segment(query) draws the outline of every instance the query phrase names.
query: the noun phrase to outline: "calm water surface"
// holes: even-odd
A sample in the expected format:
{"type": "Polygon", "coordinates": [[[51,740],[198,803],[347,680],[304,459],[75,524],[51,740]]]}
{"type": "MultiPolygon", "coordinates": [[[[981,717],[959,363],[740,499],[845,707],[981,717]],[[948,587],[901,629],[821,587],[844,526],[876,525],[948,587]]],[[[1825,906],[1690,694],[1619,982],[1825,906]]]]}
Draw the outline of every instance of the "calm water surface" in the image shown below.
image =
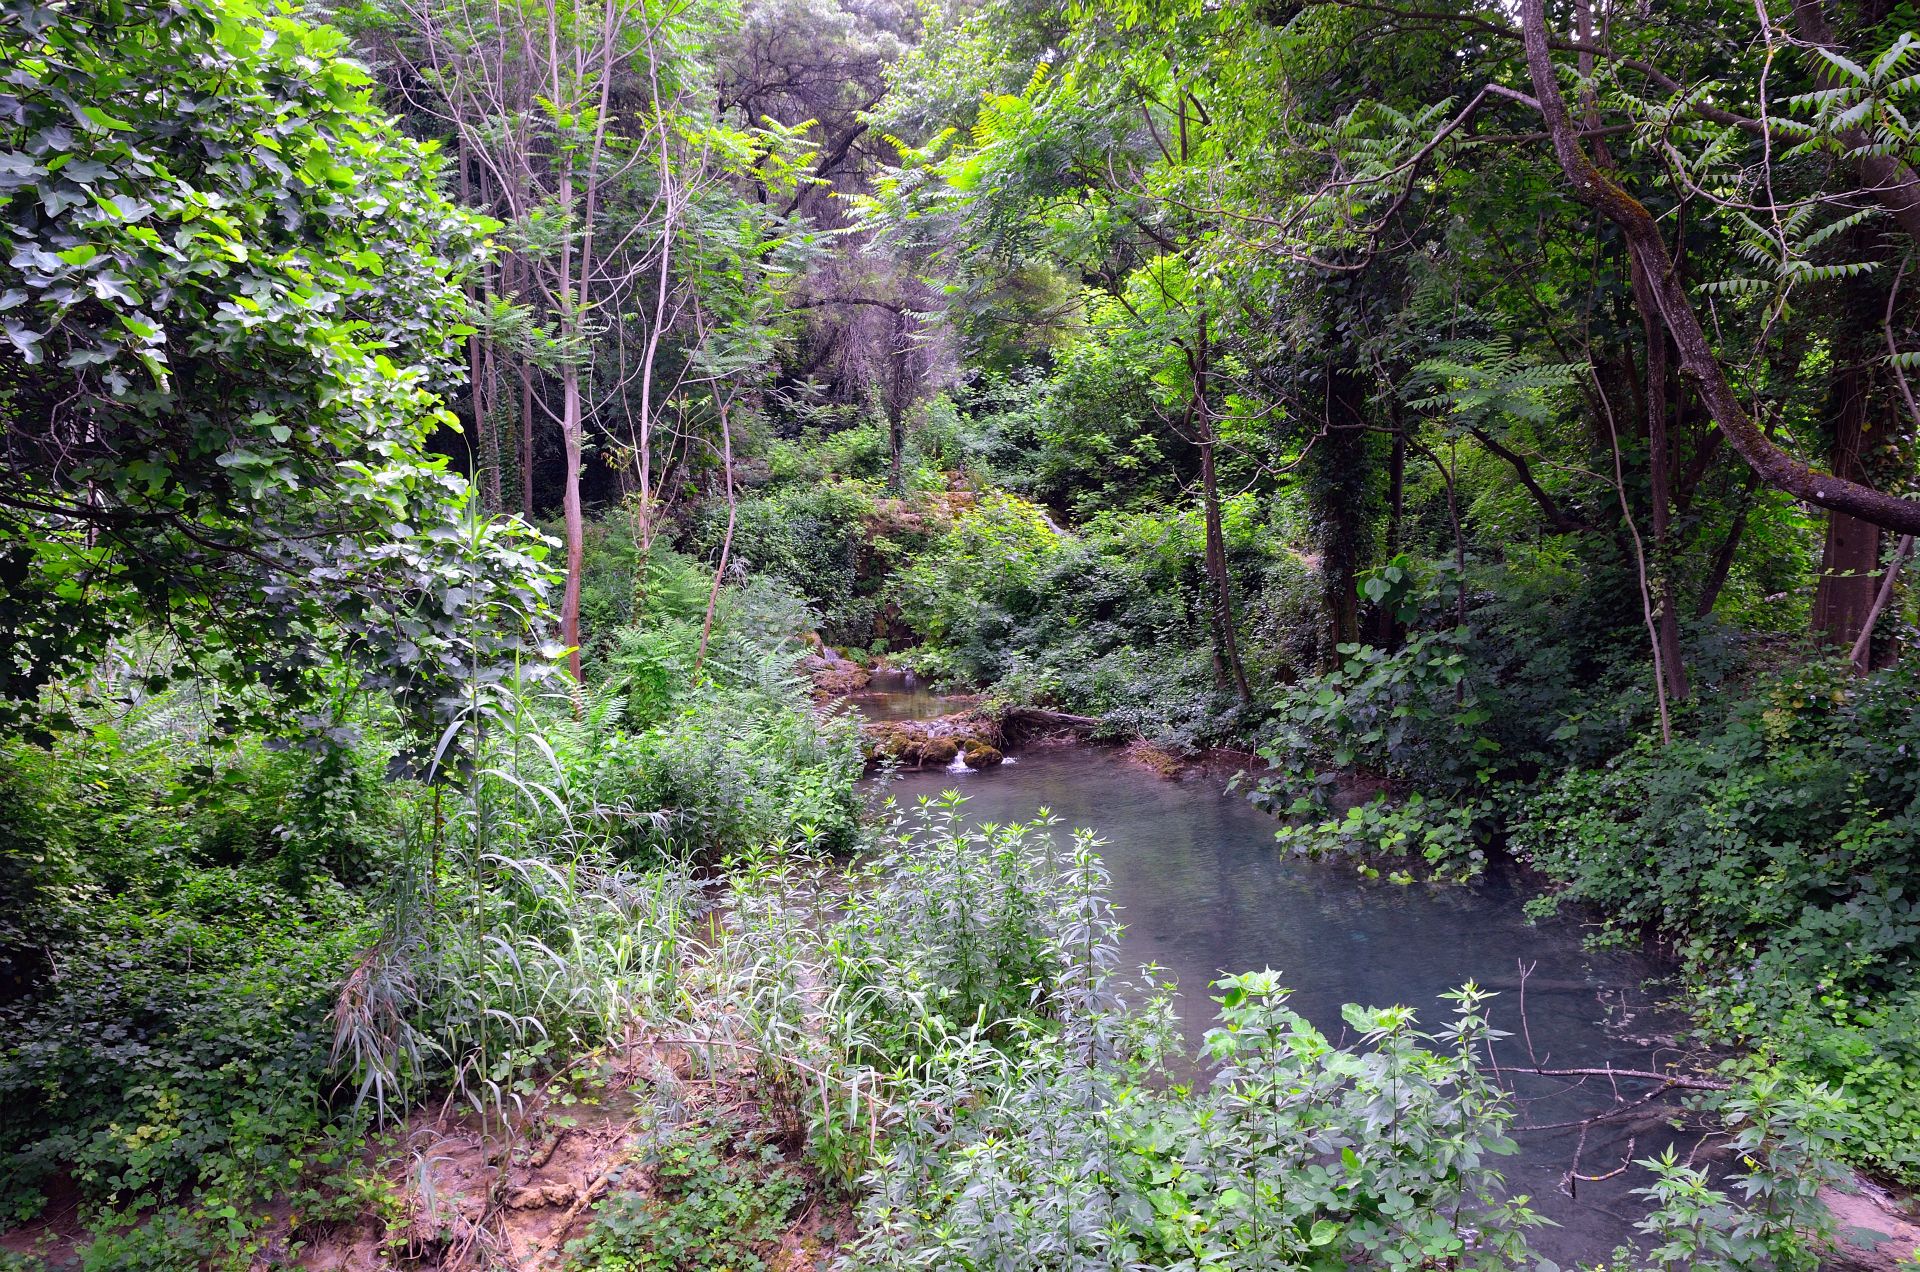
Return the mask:
{"type": "Polygon", "coordinates": [[[925,719],[966,709],[979,703],[978,697],[946,695],[935,692],[911,673],[898,671],[878,671],[873,674],[868,689],[842,697],[839,701],[872,721],[892,721],[925,719]]]}
{"type": "MultiPolygon", "coordinates": [[[[1273,843],[1274,821],[1225,790],[1218,774],[1168,782],[1108,751],[1081,746],[1027,750],[1006,766],[984,772],[919,772],[895,778],[890,791],[903,803],[958,788],[979,821],[1029,820],[1044,805],[1062,820],[1062,831],[1089,826],[1100,833],[1122,923],[1125,964],[1159,963],[1179,982],[1182,1027],[1195,1044],[1213,1017],[1206,986],[1224,971],[1276,968],[1295,992],[1291,1004],[1336,1040],[1342,1033],[1341,1004],[1409,1004],[1433,1027],[1449,1014],[1437,996],[1471,979],[1501,994],[1493,1002],[1494,1024],[1514,1034],[1496,1048],[1503,1064],[1527,1064],[1529,1038],[1539,1067],[1656,1067],[1669,1056],[1653,1038],[1678,1024],[1654,1010],[1657,991],[1644,984],[1670,968],[1643,951],[1586,951],[1580,922],[1562,918],[1531,926],[1521,910],[1526,895],[1511,877],[1494,877],[1471,886],[1399,885],[1361,878],[1350,865],[1306,861],[1283,854],[1273,843]],[[1521,968],[1526,967],[1524,1035],[1521,1005],[1521,968]]],[[[1521,1133],[1522,1155],[1505,1163],[1509,1186],[1562,1226],[1537,1233],[1535,1246],[1557,1261],[1596,1260],[1628,1238],[1641,1207],[1629,1190],[1649,1182],[1639,1167],[1607,1181],[1580,1184],[1577,1201],[1560,1190],[1577,1130],[1521,1133]]],[[[1533,1077],[1517,1084],[1522,1123],[1558,1123],[1599,1111],[1612,1101],[1609,1085],[1533,1077]]],[[[1627,1134],[1596,1126],[1582,1151],[1581,1173],[1601,1175],[1622,1163],[1627,1134]]],[[[1641,1129],[1631,1155],[1647,1157],[1668,1143],[1664,1131],[1641,1129]]],[[[1622,1083],[1628,1099],[1646,1089],[1622,1083]]]]}

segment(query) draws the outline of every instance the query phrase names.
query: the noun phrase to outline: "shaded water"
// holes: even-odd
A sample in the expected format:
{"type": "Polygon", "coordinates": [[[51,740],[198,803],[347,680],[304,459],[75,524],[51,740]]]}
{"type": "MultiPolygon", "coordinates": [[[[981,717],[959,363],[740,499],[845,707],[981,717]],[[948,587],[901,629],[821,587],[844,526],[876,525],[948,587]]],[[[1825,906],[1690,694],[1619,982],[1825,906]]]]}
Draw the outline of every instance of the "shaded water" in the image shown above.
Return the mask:
{"type": "MultiPolygon", "coordinates": [[[[1043,805],[1062,820],[1062,831],[1089,826],[1099,831],[1124,934],[1123,965],[1160,964],[1177,980],[1182,1028],[1195,1045],[1213,1019],[1206,986],[1222,972],[1274,968],[1294,990],[1292,1005],[1335,1040],[1343,1034],[1342,1003],[1413,1005],[1430,1028],[1450,1014],[1437,996],[1471,979],[1494,991],[1493,1024],[1513,1034],[1496,1047],[1502,1064],[1529,1064],[1529,1041],[1538,1067],[1656,1067],[1671,1055],[1644,1037],[1677,1023],[1659,1016],[1643,983],[1670,970],[1659,959],[1641,951],[1587,951],[1579,922],[1562,918],[1531,926],[1521,911],[1526,895],[1514,877],[1497,875],[1468,887],[1365,880],[1348,864],[1300,860],[1275,848],[1272,820],[1224,789],[1219,775],[1168,782],[1113,753],[1084,747],[1027,750],[1016,765],[979,773],[904,773],[889,788],[903,804],[957,787],[979,821],[1030,820],[1043,805]]],[[[1608,1180],[1579,1184],[1577,1200],[1562,1190],[1578,1129],[1521,1132],[1521,1155],[1504,1163],[1510,1187],[1559,1224],[1534,1236],[1539,1252],[1564,1263],[1599,1259],[1628,1238],[1642,1207],[1629,1191],[1649,1182],[1638,1166],[1608,1180]]],[[[1514,1083],[1522,1125],[1561,1123],[1598,1112],[1613,1102],[1612,1082],[1528,1077],[1514,1083]]],[[[1629,1130],[1601,1125],[1587,1135],[1580,1160],[1582,1174],[1601,1175],[1622,1164],[1629,1130]]],[[[1631,1156],[1648,1157],[1667,1144],[1667,1131],[1641,1126],[1631,1156]]],[[[1618,1089],[1631,1100],[1648,1087],[1622,1081],[1618,1089]]]]}
{"type": "Polygon", "coordinates": [[[926,719],[967,709],[977,704],[979,699],[972,696],[939,694],[909,672],[879,671],[874,673],[867,689],[842,697],[840,701],[857,710],[867,719],[873,721],[893,721],[926,719]]]}

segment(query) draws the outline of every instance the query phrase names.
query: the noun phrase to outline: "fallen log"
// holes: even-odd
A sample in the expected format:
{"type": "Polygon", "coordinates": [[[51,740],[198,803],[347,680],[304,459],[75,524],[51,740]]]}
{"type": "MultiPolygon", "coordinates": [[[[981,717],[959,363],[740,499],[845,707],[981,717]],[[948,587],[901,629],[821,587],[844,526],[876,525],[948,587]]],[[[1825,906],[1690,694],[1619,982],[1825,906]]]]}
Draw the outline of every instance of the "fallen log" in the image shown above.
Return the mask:
{"type": "Polygon", "coordinates": [[[1022,706],[1006,709],[1002,722],[1043,727],[1091,730],[1104,723],[1097,718],[1054,711],[1035,707],[1022,706]]]}

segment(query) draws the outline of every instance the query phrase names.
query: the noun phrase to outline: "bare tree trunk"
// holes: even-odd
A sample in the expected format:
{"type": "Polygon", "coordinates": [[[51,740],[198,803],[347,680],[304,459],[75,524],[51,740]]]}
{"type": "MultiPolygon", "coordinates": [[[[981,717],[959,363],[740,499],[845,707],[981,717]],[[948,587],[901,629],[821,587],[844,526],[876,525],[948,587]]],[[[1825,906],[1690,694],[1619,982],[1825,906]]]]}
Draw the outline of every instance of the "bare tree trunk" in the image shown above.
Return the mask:
{"type": "Polygon", "coordinates": [[[889,488],[896,495],[904,493],[905,412],[910,391],[908,359],[910,351],[906,340],[906,318],[903,310],[895,308],[887,356],[887,375],[884,388],[883,410],[887,421],[890,459],[889,488]]]}
{"type": "Polygon", "coordinates": [[[1312,452],[1312,461],[1328,490],[1312,494],[1314,518],[1319,522],[1319,542],[1324,603],[1334,647],[1359,641],[1358,574],[1365,549],[1362,541],[1367,525],[1363,487],[1356,492],[1354,479],[1366,474],[1367,454],[1366,383],[1353,366],[1330,366],[1327,378],[1327,432],[1312,452]]]}
{"type": "Polygon", "coordinates": [[[730,411],[725,391],[715,396],[721,426],[723,475],[728,512],[720,556],[716,566],[706,605],[697,657],[693,670],[693,679],[696,683],[708,651],[718,597],[730,558],[731,547],[736,526],[737,504],[733,453],[731,446],[730,411]]]}
{"type": "Polygon", "coordinates": [[[533,396],[532,369],[526,357],[516,358],[520,387],[520,421],[519,436],[521,516],[530,522],[534,514],[533,487],[534,443],[533,396]]]}
{"type": "Polygon", "coordinates": [[[1671,447],[1668,422],[1669,354],[1665,325],[1659,320],[1659,308],[1640,258],[1628,254],[1632,286],[1642,318],[1647,347],[1644,400],[1648,461],[1651,543],[1656,620],[1661,666],[1667,696],[1674,701],[1685,700],[1690,689],[1680,647],[1677,608],[1671,568],[1671,447]]]}
{"type": "MultiPolygon", "coordinates": [[[[1405,469],[1408,445],[1405,424],[1397,395],[1389,395],[1393,431],[1389,465],[1388,515],[1386,530],[1386,554],[1389,559],[1400,552],[1404,533],[1405,469]]],[[[1376,639],[1381,648],[1390,651],[1396,650],[1400,643],[1400,625],[1393,606],[1385,603],[1378,606],[1376,617],[1376,639]]]]}
{"type": "MultiPolygon", "coordinates": [[[[1835,510],[1829,513],[1820,573],[1812,613],[1812,628],[1826,644],[1851,649],[1862,631],[1875,594],[1880,551],[1880,531],[1877,525],[1835,510]]],[[[1842,368],[1835,377],[1834,436],[1831,465],[1836,474],[1854,479],[1860,472],[1860,454],[1867,428],[1867,387],[1862,369],[1856,364],[1842,368]]]]}
{"type": "Polygon", "coordinates": [[[1710,616],[1728,579],[1742,539],[1754,496],[1760,483],[1758,475],[1749,471],[1741,491],[1737,508],[1726,535],[1714,556],[1707,580],[1696,606],[1696,617],[1704,619],[1710,616]]]}
{"type": "Polygon", "coordinates": [[[1558,161],[1575,197],[1608,218],[1620,229],[1630,251],[1639,259],[1650,284],[1659,315],[1679,351],[1682,374],[1692,380],[1704,405],[1740,456],[1771,485],[1808,502],[1903,532],[1920,532],[1920,503],[1815,469],[1786,452],[1766,436],[1739,401],[1675,269],[1660,228],[1647,208],[1596,167],[1585,152],[1561,91],[1552,58],[1544,0],[1521,0],[1522,28],[1528,68],[1538,106],[1558,161]]]}
{"type": "Polygon", "coordinates": [[[584,527],[580,482],[583,459],[583,424],[579,369],[569,361],[561,372],[563,398],[562,421],[566,464],[563,504],[566,545],[566,574],[562,611],[562,636],[571,651],[568,655],[569,669],[576,683],[581,680],[581,654],[580,601],[584,559],[584,527]]]}
{"type": "MultiPolygon", "coordinates": [[[[487,511],[499,511],[498,447],[490,431],[490,409],[483,370],[485,337],[478,330],[467,338],[467,360],[469,375],[469,405],[474,444],[477,448],[472,484],[480,493],[487,511]]],[[[476,207],[470,150],[461,138],[457,140],[459,200],[464,207],[476,207]]],[[[486,266],[481,266],[477,291],[472,281],[465,285],[467,300],[476,310],[487,305],[486,266]]]]}
{"type": "Polygon", "coordinates": [[[1230,574],[1223,532],[1215,460],[1215,434],[1209,399],[1210,347],[1208,314],[1204,308],[1198,313],[1196,346],[1192,352],[1192,392],[1188,415],[1197,439],[1200,454],[1205,542],[1205,567],[1212,587],[1209,609],[1215,655],[1216,680],[1225,689],[1228,678],[1242,703],[1250,701],[1252,696],[1238,649],[1230,574]]]}
{"type": "Polygon", "coordinates": [[[1662,744],[1671,744],[1672,732],[1666,679],[1662,665],[1662,652],[1655,612],[1656,603],[1648,568],[1645,546],[1634,520],[1628,496],[1618,430],[1607,394],[1596,370],[1595,381],[1608,431],[1614,471],[1614,486],[1636,568],[1644,621],[1652,653],[1654,680],[1662,744]]]}
{"type": "Polygon", "coordinates": [[[1874,599],[1863,621],[1860,632],[1852,648],[1850,658],[1856,674],[1865,675],[1871,668],[1871,648],[1873,632],[1881,615],[1889,603],[1904,562],[1911,553],[1914,543],[1914,535],[1903,535],[1897,544],[1893,556],[1882,577],[1874,599]]]}
{"type": "MultiPolygon", "coordinates": [[[[484,495],[489,511],[497,514],[504,511],[504,483],[505,451],[499,407],[498,351],[493,340],[483,342],[479,384],[485,405],[482,418],[483,454],[487,456],[486,468],[487,480],[484,495]]],[[[482,271],[482,306],[490,304],[491,266],[482,271]]],[[[505,285],[504,268],[501,277],[501,287],[505,285]]]]}

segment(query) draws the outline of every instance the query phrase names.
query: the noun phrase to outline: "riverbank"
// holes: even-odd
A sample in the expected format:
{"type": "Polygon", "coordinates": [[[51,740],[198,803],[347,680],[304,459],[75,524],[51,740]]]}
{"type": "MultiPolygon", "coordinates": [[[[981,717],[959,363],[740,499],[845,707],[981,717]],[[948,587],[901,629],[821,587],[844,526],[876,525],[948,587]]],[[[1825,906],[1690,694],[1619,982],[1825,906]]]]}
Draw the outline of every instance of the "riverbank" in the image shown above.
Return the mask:
{"type": "MultiPolygon", "coordinates": [[[[1347,1000],[1418,1001],[1413,985],[1436,997],[1448,986],[1420,978],[1472,979],[1509,996],[1509,1031],[1529,1049],[1524,1057],[1489,1058],[1508,1071],[1553,1066],[1591,1070],[1595,1076],[1557,1080],[1546,1093],[1525,1089],[1541,1080],[1518,1075],[1513,1095],[1530,1109],[1525,1124],[1546,1127],[1523,1145],[1515,1186],[1548,1203],[1563,1230],[1541,1248],[1563,1259],[1593,1258],[1596,1238],[1623,1243],[1636,1237],[1629,1215],[1644,1215],[1648,1203],[1635,1195],[1652,1177],[1635,1163],[1670,1147],[1724,1172],[1725,1151],[1702,1153],[1701,1132],[1714,1124],[1682,1109],[1684,1087],[1602,1073],[1710,1074],[1721,1058],[1679,1041],[1693,1023],[1663,1000],[1684,995],[1679,966],[1648,948],[1638,969],[1599,971],[1583,941],[1605,918],[1573,908],[1542,929],[1526,918],[1524,903],[1552,888],[1552,880],[1501,861],[1469,885],[1441,887],[1453,905],[1467,907],[1473,938],[1501,931],[1503,946],[1493,951],[1442,925],[1433,932],[1406,917],[1409,899],[1435,886],[1402,873],[1335,861],[1309,862],[1274,851],[1272,821],[1220,789],[1252,756],[1222,751],[1181,757],[1141,741],[1087,749],[1074,730],[1052,735],[1011,770],[980,774],[961,764],[940,772],[911,769],[888,778],[894,797],[923,798],[952,787],[969,797],[969,814],[982,822],[1018,818],[1045,806],[1074,826],[1119,827],[1120,846],[1103,844],[1131,960],[1172,966],[1181,985],[1207,985],[1219,972],[1242,966],[1280,966],[1311,1018],[1326,1018],[1347,1000]],[[1226,897],[1249,891],[1278,907],[1308,938],[1294,945],[1235,918],[1223,926],[1226,897]],[[1205,814],[1224,850],[1197,869],[1181,864],[1194,839],[1177,831],[1185,802],[1197,809],[1224,798],[1226,830],[1216,814],[1205,814]],[[1558,1035],[1568,1010],[1605,1023],[1572,1046],[1558,1035]],[[1323,960],[1346,954],[1382,976],[1356,981],[1345,964],[1330,973],[1323,960]],[[1308,904],[1268,872],[1318,879],[1308,904]],[[1576,976],[1541,973],[1541,948],[1581,968],[1576,976]],[[1164,783],[1175,809],[1154,811],[1152,789],[1164,783]],[[1331,922],[1301,921],[1330,899],[1331,922]],[[1664,980],[1663,991],[1645,987],[1649,974],[1664,980]],[[1156,846],[1145,857],[1135,845],[1144,839],[1156,846]]],[[[1912,1197],[1857,1175],[1821,1192],[1842,1230],[1828,1258],[1833,1267],[1891,1268],[1917,1249],[1912,1197]]],[[[883,686],[876,704],[890,734],[917,711],[931,712],[934,728],[981,727],[975,697],[934,695],[908,683],[883,686]],[[917,691],[911,703],[886,694],[917,691]]],[[[1348,782],[1335,798],[1353,807],[1381,793],[1372,785],[1348,782]]],[[[1702,1086],[1725,1086],[1724,1079],[1702,1077],[1702,1086]]]]}

